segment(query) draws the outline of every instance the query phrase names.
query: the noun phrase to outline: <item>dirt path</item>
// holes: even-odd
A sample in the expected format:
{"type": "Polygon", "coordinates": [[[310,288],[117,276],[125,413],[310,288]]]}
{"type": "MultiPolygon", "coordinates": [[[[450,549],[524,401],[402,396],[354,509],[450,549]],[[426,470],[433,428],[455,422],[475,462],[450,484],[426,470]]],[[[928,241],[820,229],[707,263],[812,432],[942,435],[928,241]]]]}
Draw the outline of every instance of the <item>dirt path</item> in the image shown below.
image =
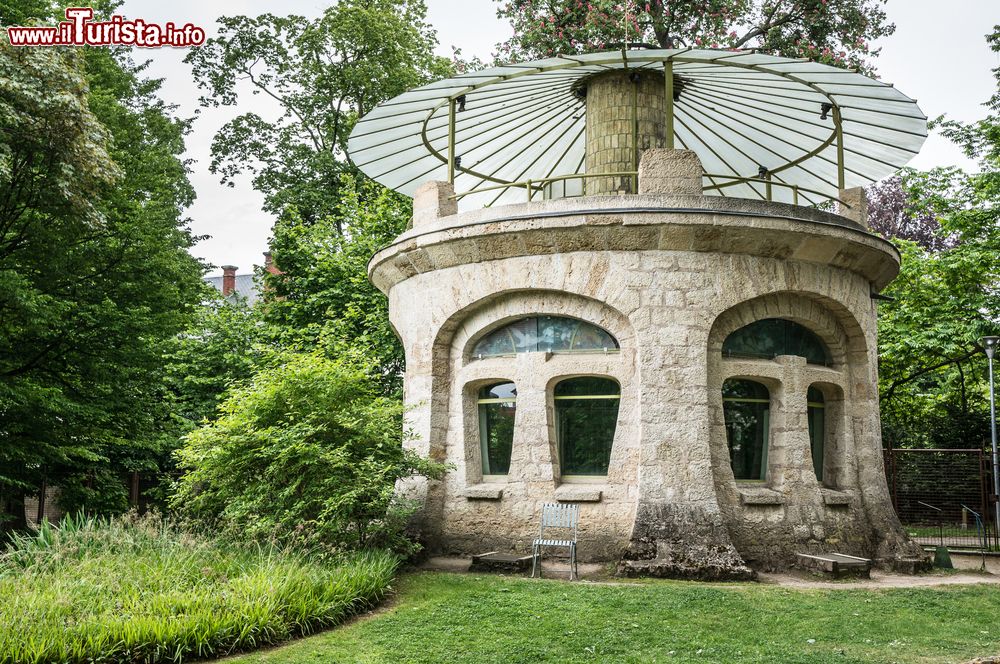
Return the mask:
{"type": "MultiPolygon", "coordinates": [[[[913,576],[873,570],[870,579],[860,579],[828,580],[806,572],[794,571],[783,573],[759,573],[759,581],[763,584],[805,589],[841,589],[860,588],[872,590],[881,589],[921,587],[933,587],[978,584],[1000,584],[1000,558],[986,558],[986,571],[981,571],[982,557],[953,554],[952,559],[956,569],[952,571],[939,571],[913,576]]],[[[610,575],[607,566],[593,564],[579,564],[581,580],[598,583],[627,584],[631,582],[610,575]]],[[[434,557],[422,564],[419,569],[453,572],[468,572],[469,559],[457,557],[434,557]]],[[[565,564],[545,562],[544,566],[545,576],[550,579],[562,579],[566,577],[565,564]]]]}
{"type": "Polygon", "coordinates": [[[954,573],[935,573],[916,575],[906,575],[887,573],[873,570],[870,579],[844,580],[825,580],[807,574],[785,573],[776,574],[762,573],[758,577],[761,583],[804,589],[846,589],[857,588],[870,590],[900,588],[931,587],[977,584],[1000,584],[1000,577],[987,573],[958,572],[954,573]]]}

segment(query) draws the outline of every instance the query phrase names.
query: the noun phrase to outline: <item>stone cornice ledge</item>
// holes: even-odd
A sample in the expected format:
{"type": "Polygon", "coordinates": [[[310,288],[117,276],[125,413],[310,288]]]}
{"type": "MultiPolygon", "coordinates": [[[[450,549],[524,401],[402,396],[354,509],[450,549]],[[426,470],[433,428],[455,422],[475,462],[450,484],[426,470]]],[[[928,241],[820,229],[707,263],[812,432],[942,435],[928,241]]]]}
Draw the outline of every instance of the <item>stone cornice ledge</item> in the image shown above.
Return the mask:
{"type": "Polygon", "coordinates": [[[849,506],[853,497],[849,492],[823,487],[821,490],[824,502],[828,506],[849,506]]]}
{"type": "Polygon", "coordinates": [[[585,485],[563,484],[556,489],[555,493],[555,497],[558,502],[597,502],[601,501],[602,495],[602,490],[594,487],[585,485]]]}
{"type": "Polygon", "coordinates": [[[765,506],[777,506],[782,505],[786,502],[784,496],[777,491],[764,487],[738,486],[742,505],[765,506]]]}
{"type": "Polygon", "coordinates": [[[502,498],[504,486],[501,484],[477,484],[467,486],[463,492],[464,497],[471,500],[499,500],[502,498]]]}
{"type": "Polygon", "coordinates": [[[383,292],[414,275],[450,267],[519,256],[546,255],[579,251],[626,251],[661,250],[744,254],[817,263],[845,269],[863,275],[878,291],[899,272],[899,254],[893,245],[841,216],[799,206],[720,197],[635,195],[576,198],[477,210],[441,218],[402,234],[393,244],[374,255],[369,264],[369,277],[383,292]]]}

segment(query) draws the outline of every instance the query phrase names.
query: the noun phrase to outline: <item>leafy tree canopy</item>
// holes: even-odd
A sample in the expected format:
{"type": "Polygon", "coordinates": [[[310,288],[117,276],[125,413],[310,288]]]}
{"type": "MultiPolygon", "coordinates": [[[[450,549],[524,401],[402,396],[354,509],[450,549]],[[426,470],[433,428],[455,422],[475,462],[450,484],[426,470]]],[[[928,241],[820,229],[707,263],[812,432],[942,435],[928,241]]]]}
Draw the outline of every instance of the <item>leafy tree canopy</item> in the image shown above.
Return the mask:
{"type": "MultiPolygon", "coordinates": [[[[886,435],[892,443],[973,447],[983,442],[988,434],[985,372],[986,364],[979,338],[1000,331],[1000,72],[997,68],[998,92],[986,105],[990,111],[985,119],[967,124],[940,119],[935,122],[972,157],[978,159],[980,171],[969,175],[956,168],[940,168],[924,173],[905,171],[895,192],[891,183],[875,191],[875,216],[879,230],[892,236],[903,257],[902,272],[885,292],[897,301],[880,304],[880,386],[886,435]]],[[[993,49],[1000,52],[1000,25],[987,37],[993,49]]]]}
{"type": "Polygon", "coordinates": [[[310,224],[303,224],[293,209],[275,224],[271,251],[282,274],[266,275],[268,302],[263,310],[264,320],[271,325],[285,347],[312,347],[320,344],[332,355],[351,348],[364,348],[374,363],[384,394],[401,395],[404,362],[403,351],[389,322],[387,298],[367,279],[367,264],[372,255],[404,231],[412,213],[411,200],[364,178],[343,174],[339,186],[340,196],[332,213],[310,224]],[[350,233],[340,234],[338,228],[350,228],[350,233]]]}
{"type": "Polygon", "coordinates": [[[22,497],[45,477],[56,478],[66,491],[66,508],[84,503],[96,510],[124,507],[125,486],[109,479],[124,471],[151,467],[160,453],[158,433],[164,416],[161,375],[162,345],[183,327],[202,294],[201,266],[187,251],[194,241],[181,214],[195,196],[180,157],[186,124],[172,118],[170,109],[154,96],[158,84],[142,79],[141,68],[113,49],[11,48],[4,35],[0,37],[0,459],[0,514],[0,522],[23,523],[22,497]],[[102,483],[117,488],[101,492],[102,483]]]}
{"type": "Polygon", "coordinates": [[[627,43],[641,43],[660,48],[698,47],[756,49],[779,55],[811,58],[834,65],[866,69],[878,52],[870,46],[874,40],[893,33],[895,26],[888,21],[884,10],[885,0],[682,0],[669,2],[662,0],[499,0],[498,17],[510,20],[515,35],[498,47],[497,62],[521,61],[552,56],[606,50],[627,43]]]}
{"type": "Polygon", "coordinates": [[[204,106],[234,105],[246,101],[246,90],[279,107],[275,121],[255,112],[244,113],[225,125],[213,141],[211,170],[232,187],[236,177],[246,171],[252,173],[254,187],[265,195],[266,209],[278,215],[293,206],[302,220],[311,223],[334,211],[341,174],[346,169],[345,142],[357,119],[378,103],[450,72],[450,62],[432,54],[437,43],[435,33],[425,21],[426,7],[422,0],[340,0],[315,19],[267,14],[255,17],[240,16],[220,18],[220,34],[187,55],[197,84],[208,93],[200,100],[204,106]]]}

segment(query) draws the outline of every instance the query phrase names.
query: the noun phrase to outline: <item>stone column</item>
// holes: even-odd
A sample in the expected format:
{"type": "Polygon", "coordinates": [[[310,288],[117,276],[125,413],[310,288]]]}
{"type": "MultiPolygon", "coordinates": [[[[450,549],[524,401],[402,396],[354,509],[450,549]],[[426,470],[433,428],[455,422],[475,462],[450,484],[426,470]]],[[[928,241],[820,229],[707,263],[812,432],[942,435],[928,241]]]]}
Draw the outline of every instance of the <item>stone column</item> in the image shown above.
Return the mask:
{"type": "MultiPolygon", "coordinates": [[[[587,101],[586,173],[636,171],[636,162],[633,120],[633,95],[635,95],[635,116],[638,126],[638,149],[640,154],[647,149],[665,147],[665,86],[664,75],[653,71],[621,70],[595,76],[587,81],[585,89],[587,101]]],[[[619,176],[606,178],[587,178],[585,191],[588,195],[614,193],[634,193],[632,178],[619,176]]]]}

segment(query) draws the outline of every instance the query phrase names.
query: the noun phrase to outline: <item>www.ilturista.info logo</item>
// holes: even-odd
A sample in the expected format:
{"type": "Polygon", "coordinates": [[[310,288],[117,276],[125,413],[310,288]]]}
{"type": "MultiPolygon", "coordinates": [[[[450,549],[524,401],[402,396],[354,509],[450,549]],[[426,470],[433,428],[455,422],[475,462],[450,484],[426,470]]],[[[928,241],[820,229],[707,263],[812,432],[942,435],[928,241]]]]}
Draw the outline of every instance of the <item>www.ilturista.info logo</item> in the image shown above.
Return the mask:
{"type": "Polygon", "coordinates": [[[40,27],[18,26],[6,27],[11,46],[99,46],[122,45],[148,48],[201,46],[205,40],[205,30],[190,23],[179,26],[170,21],[162,25],[145,21],[141,19],[127,20],[116,14],[106,21],[93,22],[93,8],[71,7],[65,10],[66,20],[53,27],[40,27]]]}

